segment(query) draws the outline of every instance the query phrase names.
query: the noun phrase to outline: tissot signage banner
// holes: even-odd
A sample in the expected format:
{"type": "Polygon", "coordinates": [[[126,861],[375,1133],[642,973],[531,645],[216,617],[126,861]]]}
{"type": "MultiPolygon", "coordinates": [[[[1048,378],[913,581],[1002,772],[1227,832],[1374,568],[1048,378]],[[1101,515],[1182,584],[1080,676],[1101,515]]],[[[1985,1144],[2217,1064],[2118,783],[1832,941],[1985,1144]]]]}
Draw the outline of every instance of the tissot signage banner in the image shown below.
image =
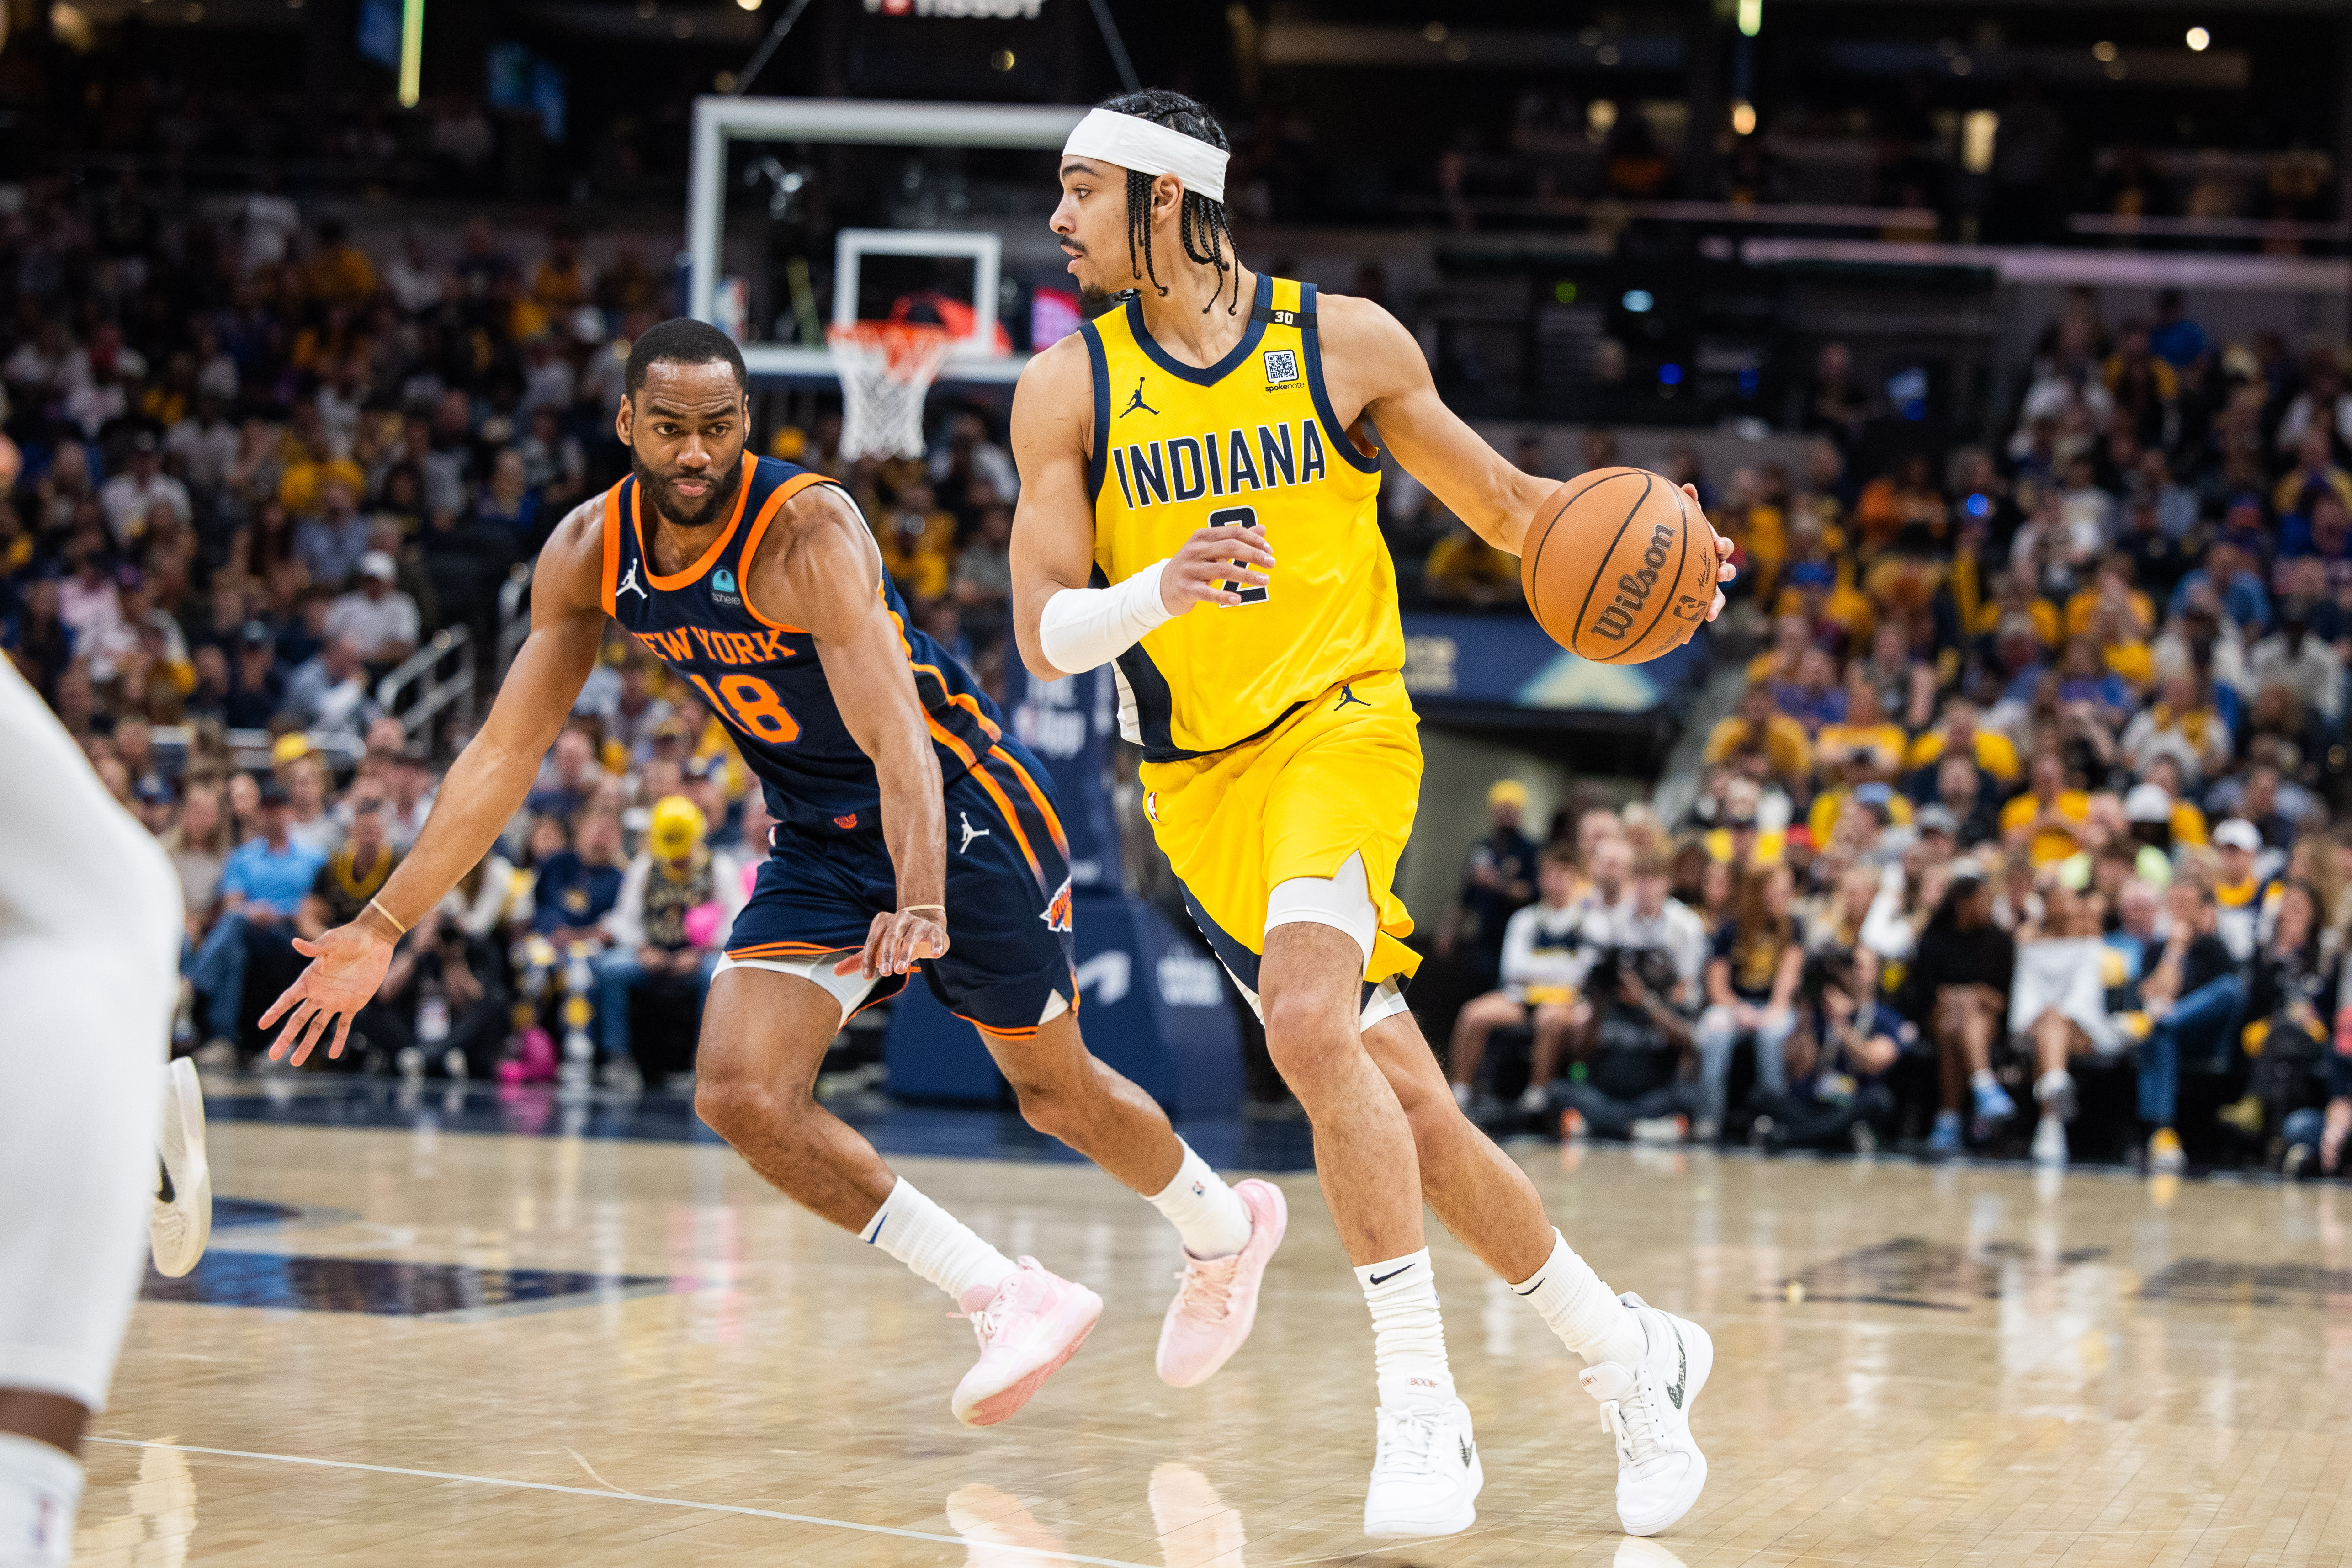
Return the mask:
{"type": "Polygon", "coordinates": [[[1044,0],[863,0],[864,9],[871,15],[951,19],[1036,20],[1040,16],[1044,0]]]}

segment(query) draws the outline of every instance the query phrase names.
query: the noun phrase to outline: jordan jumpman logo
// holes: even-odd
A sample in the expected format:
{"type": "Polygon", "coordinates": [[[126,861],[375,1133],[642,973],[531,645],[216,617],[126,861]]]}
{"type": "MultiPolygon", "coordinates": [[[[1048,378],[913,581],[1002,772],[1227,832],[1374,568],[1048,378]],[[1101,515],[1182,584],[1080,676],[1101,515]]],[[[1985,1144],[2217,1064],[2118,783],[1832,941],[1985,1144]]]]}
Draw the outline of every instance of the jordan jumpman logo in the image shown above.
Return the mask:
{"type": "Polygon", "coordinates": [[[990,830],[985,828],[975,828],[970,822],[968,813],[960,811],[959,816],[961,826],[962,838],[959,853],[968,853],[973,841],[980,837],[992,836],[990,830]]]}
{"type": "Polygon", "coordinates": [[[1366,700],[1355,696],[1351,685],[1343,685],[1341,700],[1334,706],[1336,711],[1352,703],[1356,705],[1371,706],[1366,700]]]}
{"type": "Polygon", "coordinates": [[[1123,418],[1126,414],[1139,410],[1156,415],[1161,412],[1144,402],[1143,393],[1145,378],[1139,376],[1138,384],[1128,404],[1121,411],[1119,416],[1123,418]]]}
{"type": "Polygon", "coordinates": [[[635,591],[641,597],[649,597],[643,585],[638,580],[638,563],[632,559],[615,591],[615,600],[624,594],[635,591]]]}

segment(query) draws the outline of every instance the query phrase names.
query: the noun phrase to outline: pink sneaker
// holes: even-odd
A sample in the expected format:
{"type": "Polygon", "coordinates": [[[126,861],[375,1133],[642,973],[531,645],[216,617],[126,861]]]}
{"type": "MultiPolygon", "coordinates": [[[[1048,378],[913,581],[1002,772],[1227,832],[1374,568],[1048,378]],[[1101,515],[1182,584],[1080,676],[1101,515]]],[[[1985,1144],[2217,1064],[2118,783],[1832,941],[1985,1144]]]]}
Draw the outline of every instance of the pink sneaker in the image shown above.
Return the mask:
{"type": "Polygon", "coordinates": [[[1179,1293],[1167,1310],[1156,1358],[1158,1374],[1171,1386],[1191,1387],[1209,1380],[1247,1339],[1254,1325],[1264,1272],[1286,1229],[1286,1205],[1281,1191],[1265,1181],[1251,1179],[1235,1184],[1234,1192],[1253,1216],[1252,1237],[1240,1253],[1210,1261],[1187,1257],[1179,1293]]]}
{"type": "Polygon", "coordinates": [[[950,1405],[957,1418],[970,1426],[987,1426],[1002,1422],[1021,1409],[1045,1381],[1076,1352],[1100,1316],[1104,1303],[1094,1291],[1045,1271],[1033,1258],[1020,1257],[1016,1272],[991,1295],[975,1289],[963,1299],[961,1315],[972,1321],[981,1348],[980,1360],[958,1384],[950,1405]]]}

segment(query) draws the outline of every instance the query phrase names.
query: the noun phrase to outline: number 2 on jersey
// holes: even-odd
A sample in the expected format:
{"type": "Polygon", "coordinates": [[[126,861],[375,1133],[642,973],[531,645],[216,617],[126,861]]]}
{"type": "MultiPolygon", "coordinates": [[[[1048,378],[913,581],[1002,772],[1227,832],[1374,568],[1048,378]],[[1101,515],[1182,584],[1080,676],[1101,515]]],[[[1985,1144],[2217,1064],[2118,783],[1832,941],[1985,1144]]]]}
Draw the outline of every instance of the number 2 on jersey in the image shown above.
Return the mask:
{"type": "MultiPolygon", "coordinates": [[[[1253,506],[1239,506],[1213,510],[1207,519],[1207,526],[1213,528],[1231,526],[1264,530],[1253,506]]],[[[1239,594],[1239,604],[1222,607],[1239,607],[1268,602],[1269,590],[1265,584],[1245,585],[1239,581],[1228,580],[1219,584],[1220,588],[1239,594]]],[[[1232,564],[1238,566],[1243,563],[1234,560],[1232,564]]]]}
{"type": "Polygon", "coordinates": [[[715,689],[710,680],[697,673],[687,677],[709,699],[714,708],[732,719],[737,725],[753,738],[775,745],[790,745],[797,741],[801,728],[771,685],[756,677],[731,673],[718,678],[715,689]]]}

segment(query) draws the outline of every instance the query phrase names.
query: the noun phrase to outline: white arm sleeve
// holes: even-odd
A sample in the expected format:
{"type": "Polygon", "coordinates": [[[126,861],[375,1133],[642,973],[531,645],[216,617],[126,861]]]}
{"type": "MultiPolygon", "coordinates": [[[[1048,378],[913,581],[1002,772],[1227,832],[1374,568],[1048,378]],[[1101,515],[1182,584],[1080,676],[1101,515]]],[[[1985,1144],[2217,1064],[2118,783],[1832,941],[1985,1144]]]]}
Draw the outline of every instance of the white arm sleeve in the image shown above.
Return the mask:
{"type": "Polygon", "coordinates": [[[1042,610],[1039,632],[1041,648],[1050,664],[1068,674],[1083,673],[1112,660],[1171,617],[1162,602],[1159,587],[1165,560],[1145,567],[1114,587],[1062,589],[1050,595],[1042,610]]]}

